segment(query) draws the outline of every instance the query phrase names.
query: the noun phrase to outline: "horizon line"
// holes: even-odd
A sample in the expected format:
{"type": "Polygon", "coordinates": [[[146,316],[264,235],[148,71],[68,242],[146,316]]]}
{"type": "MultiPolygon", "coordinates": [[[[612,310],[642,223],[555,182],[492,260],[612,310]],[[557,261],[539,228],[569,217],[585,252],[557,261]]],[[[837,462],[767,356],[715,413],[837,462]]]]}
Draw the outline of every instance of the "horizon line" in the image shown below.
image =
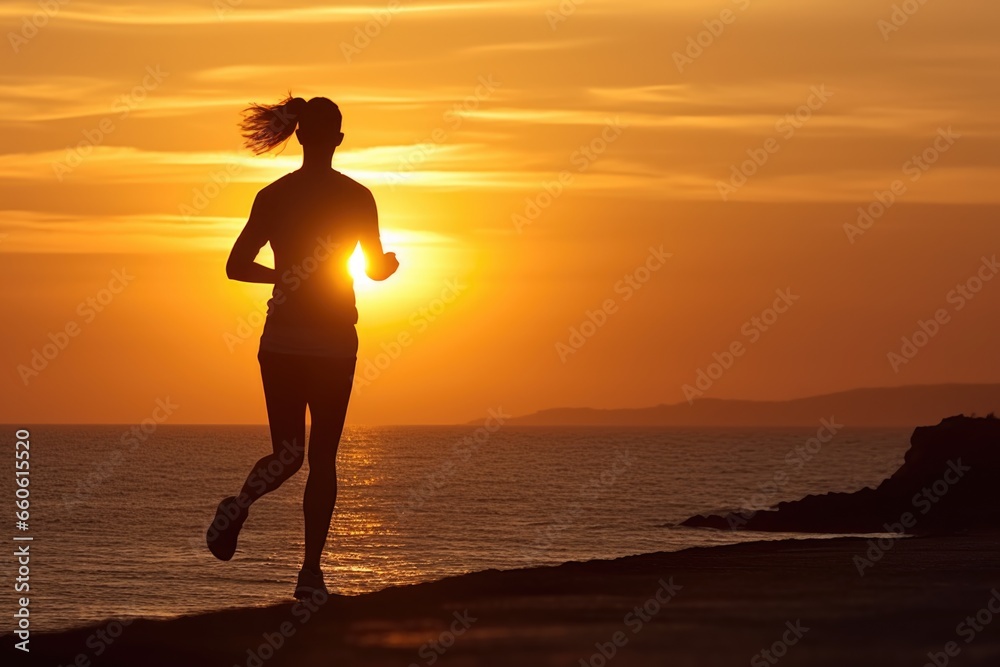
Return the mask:
{"type": "MultiPolygon", "coordinates": [[[[957,382],[914,384],[887,386],[864,386],[851,389],[809,395],[788,399],[705,398],[698,398],[691,402],[690,407],[699,402],[787,403],[861,391],[918,389],[935,387],[940,388],[963,386],[971,387],[1000,386],[1000,381],[995,382],[957,382]]],[[[516,419],[554,410],[583,410],[606,411],[642,410],[665,406],[682,406],[684,401],[675,403],[661,403],[636,407],[612,408],[574,407],[563,406],[540,409],[512,418],[516,419]]],[[[33,426],[124,426],[135,425],[133,421],[127,422],[60,422],[0,423],[4,427],[22,428],[33,426]]],[[[463,422],[397,423],[374,424],[370,423],[347,423],[346,426],[357,427],[422,427],[467,426],[476,420],[467,420],[463,422]]],[[[189,422],[162,424],[168,426],[269,426],[265,422],[189,422]]],[[[626,428],[632,426],[644,428],[665,428],[656,426],[640,425],[616,425],[615,428],[626,428]]],[[[714,428],[729,428],[762,427],[752,424],[744,426],[736,425],[718,426],[714,428]]],[[[704,423],[687,425],[672,425],[668,428],[697,427],[705,427],[704,423]]],[[[524,424],[520,426],[545,428],[553,425],[538,425],[524,424]]],[[[869,426],[861,428],[899,427],[893,424],[887,424],[883,426],[869,426]]],[[[774,429],[782,425],[772,425],[774,429]]],[[[787,426],[792,429],[798,426],[787,426]]],[[[579,425],[591,427],[594,425],[579,425]]]]}

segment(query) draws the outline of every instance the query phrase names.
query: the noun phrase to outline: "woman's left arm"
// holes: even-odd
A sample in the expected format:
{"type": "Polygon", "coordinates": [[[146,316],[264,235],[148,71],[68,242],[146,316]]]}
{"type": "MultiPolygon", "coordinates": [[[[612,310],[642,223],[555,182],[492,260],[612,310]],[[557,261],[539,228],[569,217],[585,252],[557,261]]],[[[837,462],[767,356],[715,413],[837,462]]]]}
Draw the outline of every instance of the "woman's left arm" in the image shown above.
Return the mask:
{"type": "Polygon", "coordinates": [[[226,265],[226,274],[229,279],[246,282],[272,284],[276,283],[275,270],[255,262],[259,250],[269,241],[266,231],[266,209],[262,190],[256,197],[248,221],[233,246],[226,265]]]}

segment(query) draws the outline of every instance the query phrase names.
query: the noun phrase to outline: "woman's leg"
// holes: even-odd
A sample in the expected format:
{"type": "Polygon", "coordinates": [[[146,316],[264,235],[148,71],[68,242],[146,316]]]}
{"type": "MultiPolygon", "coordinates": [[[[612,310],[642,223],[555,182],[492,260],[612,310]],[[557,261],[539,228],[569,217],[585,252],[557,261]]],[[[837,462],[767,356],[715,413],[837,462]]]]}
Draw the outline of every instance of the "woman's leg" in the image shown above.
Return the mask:
{"type": "Polygon", "coordinates": [[[258,354],[260,365],[273,452],[258,460],[250,472],[238,497],[238,503],[245,513],[251,504],[264,495],[276,489],[299,470],[304,460],[305,444],[306,379],[304,371],[308,366],[309,358],[300,359],[293,356],[265,352],[258,354]]]}
{"type": "Polygon", "coordinates": [[[329,530],[337,494],[336,457],[345,419],[351,391],[356,360],[329,359],[315,365],[307,396],[311,420],[311,428],[308,447],[309,471],[303,502],[305,530],[305,553],[303,567],[314,572],[320,572],[320,561],[329,530]]]}

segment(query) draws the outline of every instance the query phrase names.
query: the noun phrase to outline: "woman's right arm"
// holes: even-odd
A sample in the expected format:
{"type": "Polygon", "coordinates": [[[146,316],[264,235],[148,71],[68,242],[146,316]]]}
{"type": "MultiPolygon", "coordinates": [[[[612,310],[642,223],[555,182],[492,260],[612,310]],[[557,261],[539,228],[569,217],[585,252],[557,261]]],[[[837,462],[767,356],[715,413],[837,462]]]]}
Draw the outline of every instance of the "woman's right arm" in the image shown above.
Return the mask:
{"type": "Polygon", "coordinates": [[[244,228],[235,242],[226,264],[226,272],[229,279],[245,282],[275,284],[275,269],[261,265],[255,261],[260,249],[269,241],[266,231],[266,209],[261,191],[256,197],[248,220],[244,228]]]}

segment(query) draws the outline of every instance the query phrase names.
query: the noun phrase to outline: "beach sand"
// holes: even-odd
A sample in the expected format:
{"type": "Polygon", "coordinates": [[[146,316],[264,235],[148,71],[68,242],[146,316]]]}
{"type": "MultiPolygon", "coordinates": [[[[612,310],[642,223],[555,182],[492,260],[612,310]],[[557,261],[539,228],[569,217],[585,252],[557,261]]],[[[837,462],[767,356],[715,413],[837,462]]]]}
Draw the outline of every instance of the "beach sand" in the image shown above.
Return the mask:
{"type": "MultiPolygon", "coordinates": [[[[237,609],[162,621],[136,620],[123,628],[101,625],[58,633],[32,635],[30,664],[15,650],[16,664],[81,665],[363,665],[382,666],[439,665],[666,666],[709,665],[914,666],[933,664],[928,654],[937,654],[938,665],[1000,665],[1000,617],[987,610],[989,601],[1000,611],[1000,533],[980,532],[882,542],[888,548],[860,577],[855,557],[869,557],[870,542],[859,538],[795,540],[706,548],[511,571],[487,571],[353,597],[332,596],[323,604],[237,609]]],[[[4,652],[11,655],[12,637],[6,636],[4,652]]]]}

